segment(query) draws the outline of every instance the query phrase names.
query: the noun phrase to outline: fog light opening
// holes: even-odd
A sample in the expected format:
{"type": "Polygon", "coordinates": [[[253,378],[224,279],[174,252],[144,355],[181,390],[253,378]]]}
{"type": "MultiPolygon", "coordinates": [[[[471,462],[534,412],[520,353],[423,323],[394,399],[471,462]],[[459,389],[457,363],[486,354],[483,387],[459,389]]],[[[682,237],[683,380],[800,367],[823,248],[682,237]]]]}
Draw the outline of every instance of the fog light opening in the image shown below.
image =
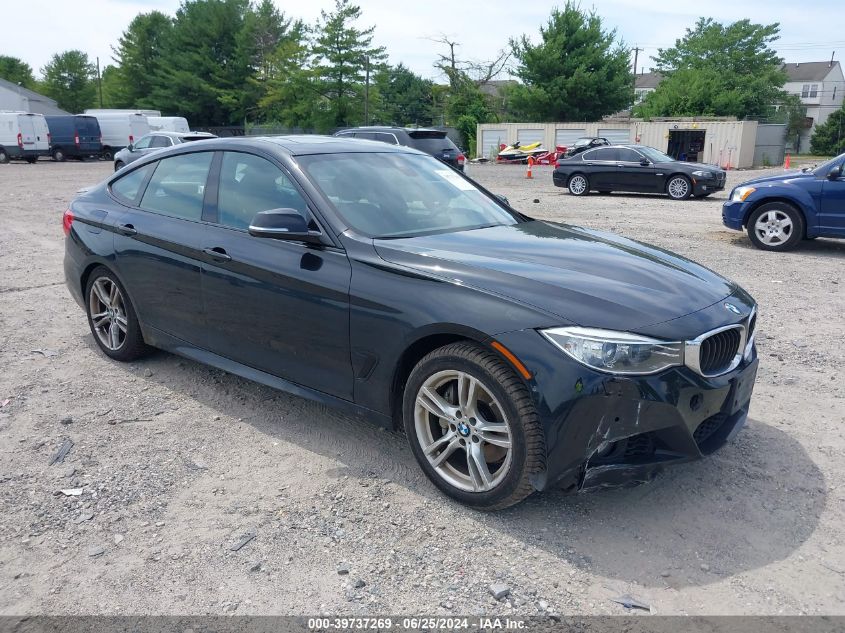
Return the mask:
{"type": "Polygon", "coordinates": [[[703,396],[700,394],[696,394],[691,397],[689,405],[691,410],[694,411],[698,410],[701,406],[703,402],[703,396]]]}
{"type": "Polygon", "coordinates": [[[616,442],[603,441],[597,448],[595,453],[595,457],[601,458],[610,455],[613,451],[615,447],[616,442]]]}

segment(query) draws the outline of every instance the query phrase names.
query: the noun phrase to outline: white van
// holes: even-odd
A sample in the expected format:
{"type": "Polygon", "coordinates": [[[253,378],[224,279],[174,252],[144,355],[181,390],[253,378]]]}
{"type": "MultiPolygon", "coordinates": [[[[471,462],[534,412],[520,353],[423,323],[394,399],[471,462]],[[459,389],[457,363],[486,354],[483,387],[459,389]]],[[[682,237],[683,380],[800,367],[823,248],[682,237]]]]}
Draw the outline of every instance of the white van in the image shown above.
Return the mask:
{"type": "Polygon", "coordinates": [[[0,163],[7,163],[12,159],[22,159],[32,163],[36,162],[39,156],[49,156],[50,148],[49,131],[44,116],[40,114],[21,112],[0,112],[0,163]]]}
{"type": "Polygon", "coordinates": [[[84,112],[85,115],[108,114],[141,114],[147,116],[161,116],[161,112],[158,110],[144,109],[104,109],[102,108],[98,109],[86,109],[84,112]]]}
{"type": "Polygon", "coordinates": [[[188,133],[191,131],[186,118],[182,117],[152,116],[147,115],[147,119],[152,131],[166,131],[184,133],[188,133]]]}
{"type": "Polygon", "coordinates": [[[116,152],[131,144],[150,132],[150,127],[145,116],[139,113],[102,113],[94,112],[90,115],[95,117],[99,123],[103,146],[101,156],[104,160],[112,161],[116,152]]]}

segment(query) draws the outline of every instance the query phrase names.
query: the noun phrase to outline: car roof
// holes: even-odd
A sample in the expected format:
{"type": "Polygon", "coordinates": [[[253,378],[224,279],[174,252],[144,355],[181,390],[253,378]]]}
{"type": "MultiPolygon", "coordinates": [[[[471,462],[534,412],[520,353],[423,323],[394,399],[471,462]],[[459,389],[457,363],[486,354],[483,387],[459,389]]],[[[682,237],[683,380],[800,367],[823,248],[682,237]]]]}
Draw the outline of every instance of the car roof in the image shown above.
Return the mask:
{"type": "Polygon", "coordinates": [[[166,130],[153,130],[148,133],[148,135],[160,135],[178,138],[189,136],[195,136],[209,138],[216,138],[216,136],[207,132],[178,132],[166,130]]]}
{"type": "Polygon", "coordinates": [[[403,131],[408,133],[415,132],[436,132],[446,134],[446,130],[433,128],[421,127],[386,126],[358,126],[356,127],[346,128],[338,131],[338,133],[346,132],[359,131],[403,131]]]}
{"type": "Polygon", "coordinates": [[[291,155],[300,155],[323,154],[352,152],[379,153],[391,152],[396,153],[423,153],[406,146],[385,144],[379,141],[318,135],[292,135],[288,136],[252,137],[244,137],[228,139],[220,139],[235,146],[253,142],[268,143],[278,146],[291,155]]]}

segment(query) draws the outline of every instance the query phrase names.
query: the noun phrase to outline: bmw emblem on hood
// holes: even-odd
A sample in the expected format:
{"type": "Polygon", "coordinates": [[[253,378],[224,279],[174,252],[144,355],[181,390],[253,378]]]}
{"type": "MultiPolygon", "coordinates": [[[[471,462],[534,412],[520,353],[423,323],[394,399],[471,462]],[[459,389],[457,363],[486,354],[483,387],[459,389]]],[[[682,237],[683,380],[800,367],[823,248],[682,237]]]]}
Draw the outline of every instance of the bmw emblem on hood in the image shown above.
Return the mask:
{"type": "Polygon", "coordinates": [[[729,311],[734,313],[735,314],[740,315],[741,313],[740,309],[736,306],[734,304],[727,302],[726,302],[722,305],[729,311]]]}

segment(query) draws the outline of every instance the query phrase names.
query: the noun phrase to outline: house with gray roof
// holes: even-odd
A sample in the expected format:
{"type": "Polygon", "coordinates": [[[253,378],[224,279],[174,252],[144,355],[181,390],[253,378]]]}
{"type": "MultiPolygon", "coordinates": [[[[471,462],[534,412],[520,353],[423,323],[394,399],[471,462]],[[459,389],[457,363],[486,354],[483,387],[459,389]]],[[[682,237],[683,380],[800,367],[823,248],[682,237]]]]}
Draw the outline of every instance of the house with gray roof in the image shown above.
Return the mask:
{"type": "Polygon", "coordinates": [[[824,123],[831,114],[842,107],[845,94],[845,78],[840,62],[831,60],[822,62],[785,63],[783,69],[788,78],[784,88],[787,92],[799,96],[806,109],[807,127],[801,134],[797,152],[810,152],[810,140],[816,126],[824,123]]]}
{"type": "Polygon", "coordinates": [[[0,78],[0,110],[29,112],[47,115],[62,115],[71,114],[58,107],[55,100],[23,87],[7,80],[0,78]]]}

